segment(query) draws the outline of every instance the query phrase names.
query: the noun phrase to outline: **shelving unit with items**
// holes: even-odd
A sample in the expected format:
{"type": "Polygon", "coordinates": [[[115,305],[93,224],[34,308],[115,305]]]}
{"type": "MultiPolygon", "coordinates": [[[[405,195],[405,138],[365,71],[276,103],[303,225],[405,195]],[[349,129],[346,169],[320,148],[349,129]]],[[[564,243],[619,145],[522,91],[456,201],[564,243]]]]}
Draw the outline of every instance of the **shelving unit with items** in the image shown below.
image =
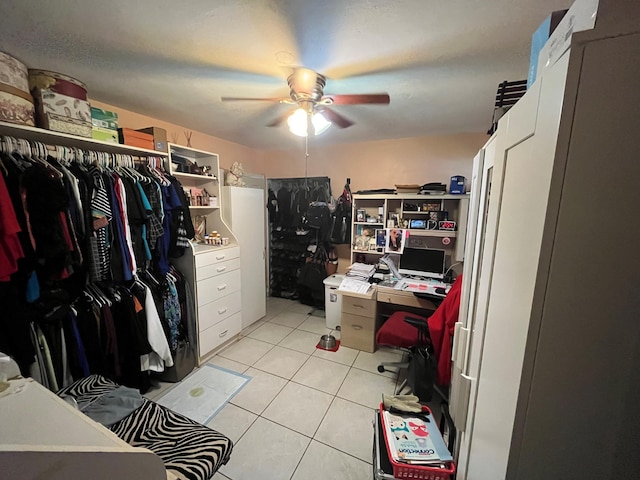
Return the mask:
{"type": "Polygon", "coordinates": [[[353,195],[352,211],[352,239],[351,256],[352,263],[356,261],[356,257],[364,256],[364,263],[375,263],[380,256],[384,254],[384,251],[377,248],[375,241],[376,237],[376,231],[384,230],[387,208],[386,199],[378,196],[374,197],[361,195],[353,195]]]}
{"type": "Polygon", "coordinates": [[[405,243],[405,247],[438,249],[445,250],[449,265],[463,260],[469,199],[469,194],[453,194],[431,195],[409,194],[365,195],[354,194],[353,199],[353,220],[351,262],[376,263],[385,252],[381,236],[386,234],[387,228],[400,228],[409,233],[405,243]]]}
{"type": "Polygon", "coordinates": [[[195,240],[196,244],[205,244],[205,235],[214,231],[220,233],[220,238],[228,238],[231,242],[231,236],[221,233],[230,231],[222,220],[220,214],[219,158],[217,154],[194,149],[173,144],[169,144],[169,170],[181,183],[186,195],[190,200],[190,210],[196,234],[195,240]]]}
{"type": "Polygon", "coordinates": [[[173,261],[194,288],[196,301],[198,360],[201,365],[222,346],[230,342],[240,332],[242,315],[241,301],[240,249],[235,237],[221,216],[221,200],[219,158],[217,154],[194,149],[169,143],[169,170],[179,180],[188,196],[192,198],[190,210],[196,232],[196,236],[183,256],[173,261]],[[206,232],[210,234],[215,231],[217,234],[215,242],[210,236],[205,237],[206,232]]]}

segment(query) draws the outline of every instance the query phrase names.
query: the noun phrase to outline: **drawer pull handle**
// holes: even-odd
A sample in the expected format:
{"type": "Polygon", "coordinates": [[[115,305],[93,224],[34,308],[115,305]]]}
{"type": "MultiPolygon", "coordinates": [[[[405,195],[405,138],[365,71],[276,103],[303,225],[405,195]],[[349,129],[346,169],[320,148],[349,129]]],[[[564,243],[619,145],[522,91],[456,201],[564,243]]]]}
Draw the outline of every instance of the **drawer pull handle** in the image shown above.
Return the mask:
{"type": "Polygon", "coordinates": [[[221,291],[227,288],[227,285],[225,284],[223,285],[221,285],[216,288],[218,289],[216,290],[221,291]]]}
{"type": "Polygon", "coordinates": [[[355,330],[361,330],[364,328],[360,325],[353,324],[352,327],[355,330]]]}
{"type": "Polygon", "coordinates": [[[226,270],[226,267],[220,267],[216,269],[217,271],[218,272],[222,272],[226,270]]]}
{"type": "Polygon", "coordinates": [[[352,305],[356,308],[366,308],[362,305],[358,304],[354,304],[352,305]]]}
{"type": "Polygon", "coordinates": [[[220,315],[225,313],[227,310],[226,306],[225,308],[221,309],[218,310],[218,314],[220,315]]]}
{"type": "Polygon", "coordinates": [[[225,255],[219,255],[221,256],[216,256],[216,260],[223,260],[225,257],[225,255]]]}
{"type": "Polygon", "coordinates": [[[228,329],[224,331],[219,334],[220,339],[221,338],[225,336],[226,336],[227,332],[228,334],[228,329]]]}

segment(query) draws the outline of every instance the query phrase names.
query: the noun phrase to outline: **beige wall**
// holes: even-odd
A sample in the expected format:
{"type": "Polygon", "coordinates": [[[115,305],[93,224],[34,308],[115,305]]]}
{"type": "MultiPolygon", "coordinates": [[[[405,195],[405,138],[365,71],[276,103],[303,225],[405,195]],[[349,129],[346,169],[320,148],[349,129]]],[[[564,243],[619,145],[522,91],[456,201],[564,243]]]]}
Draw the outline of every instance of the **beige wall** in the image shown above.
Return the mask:
{"type": "MultiPolygon", "coordinates": [[[[394,188],[395,184],[422,184],[430,182],[442,182],[448,186],[451,175],[462,175],[469,179],[472,171],[473,158],[489,137],[483,133],[464,133],[459,134],[388,140],[321,147],[309,146],[309,156],[307,164],[307,176],[330,176],[333,197],[339,196],[347,178],[351,178],[351,191],[384,188],[394,188]]],[[[305,173],[305,156],[302,149],[298,151],[269,151],[264,153],[265,173],[268,178],[303,177],[305,173]]],[[[337,249],[338,253],[338,273],[344,273],[350,264],[350,245],[339,245],[337,249]]]]}
{"type": "MultiPolygon", "coordinates": [[[[421,184],[434,181],[439,181],[448,184],[451,175],[470,177],[473,157],[489,137],[481,133],[464,133],[460,134],[376,141],[320,147],[310,142],[307,169],[308,176],[330,176],[334,195],[339,196],[347,177],[351,178],[352,191],[379,188],[394,188],[395,184],[421,184]]],[[[277,151],[258,150],[202,133],[194,131],[191,138],[191,146],[197,149],[214,152],[220,155],[220,167],[226,169],[235,161],[242,162],[246,172],[263,174],[268,178],[303,177],[305,173],[305,157],[302,142],[299,150],[277,151]]],[[[190,129],[162,120],[156,119],[93,100],[91,105],[119,113],[119,126],[136,129],[154,126],[166,129],[169,142],[175,134],[179,145],[186,145],[185,131],[190,129]]]]}
{"type": "MultiPolygon", "coordinates": [[[[448,185],[451,175],[461,175],[470,178],[473,158],[479,149],[487,140],[488,135],[481,133],[464,133],[459,134],[387,140],[320,147],[310,145],[307,172],[308,176],[330,176],[334,196],[339,196],[346,179],[351,177],[351,188],[353,192],[366,189],[393,188],[395,184],[423,184],[429,182],[441,182],[448,185]]],[[[264,151],[265,171],[267,178],[303,177],[305,173],[305,160],[304,149],[298,151],[264,151]]]]}
{"type": "MultiPolygon", "coordinates": [[[[306,170],[308,176],[328,176],[331,180],[332,192],[335,198],[340,195],[346,179],[351,178],[351,192],[365,189],[394,188],[394,184],[423,184],[429,182],[441,182],[448,185],[451,176],[460,174],[470,179],[473,157],[489,137],[483,133],[461,133],[457,134],[386,140],[319,147],[310,142],[306,170]]],[[[220,167],[226,169],[235,161],[242,162],[246,172],[262,174],[269,178],[305,177],[305,156],[302,141],[299,150],[277,151],[261,151],[198,132],[193,132],[190,143],[193,148],[214,152],[220,155],[220,167]]],[[[155,119],[93,100],[91,105],[119,113],[119,126],[136,129],[156,126],[167,130],[168,141],[172,141],[172,134],[178,136],[177,144],[186,145],[185,128],[165,121],[155,119]]],[[[339,272],[344,272],[350,263],[350,246],[344,245],[338,247],[339,263],[339,272]]]]}

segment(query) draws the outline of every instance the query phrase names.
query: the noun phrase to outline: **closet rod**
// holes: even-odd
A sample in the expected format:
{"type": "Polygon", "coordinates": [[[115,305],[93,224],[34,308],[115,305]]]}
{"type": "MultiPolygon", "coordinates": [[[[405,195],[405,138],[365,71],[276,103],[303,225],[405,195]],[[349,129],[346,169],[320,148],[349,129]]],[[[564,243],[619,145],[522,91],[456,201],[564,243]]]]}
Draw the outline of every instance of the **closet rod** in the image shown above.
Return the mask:
{"type": "Polygon", "coordinates": [[[134,155],[123,153],[119,153],[103,152],[79,147],[59,146],[33,140],[30,140],[14,136],[2,135],[0,138],[6,145],[11,145],[12,140],[21,140],[27,142],[31,148],[32,147],[37,144],[43,145],[47,151],[54,153],[59,153],[58,148],[63,148],[76,149],[82,152],[94,153],[96,154],[113,156],[116,158],[120,157],[131,158],[136,164],[146,164],[149,162],[149,158],[162,158],[151,155],[134,155]],[[9,138],[9,141],[4,140],[9,138]]]}

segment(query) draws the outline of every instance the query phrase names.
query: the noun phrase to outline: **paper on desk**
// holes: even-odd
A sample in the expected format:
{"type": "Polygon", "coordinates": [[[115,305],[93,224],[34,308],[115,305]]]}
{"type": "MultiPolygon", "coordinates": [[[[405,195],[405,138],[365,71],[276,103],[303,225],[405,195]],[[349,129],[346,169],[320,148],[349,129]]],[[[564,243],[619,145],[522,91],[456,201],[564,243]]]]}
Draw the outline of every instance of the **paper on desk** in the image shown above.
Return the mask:
{"type": "Polygon", "coordinates": [[[371,286],[367,281],[357,280],[353,278],[345,277],[342,281],[338,289],[340,291],[364,294],[367,293],[371,286]]]}

